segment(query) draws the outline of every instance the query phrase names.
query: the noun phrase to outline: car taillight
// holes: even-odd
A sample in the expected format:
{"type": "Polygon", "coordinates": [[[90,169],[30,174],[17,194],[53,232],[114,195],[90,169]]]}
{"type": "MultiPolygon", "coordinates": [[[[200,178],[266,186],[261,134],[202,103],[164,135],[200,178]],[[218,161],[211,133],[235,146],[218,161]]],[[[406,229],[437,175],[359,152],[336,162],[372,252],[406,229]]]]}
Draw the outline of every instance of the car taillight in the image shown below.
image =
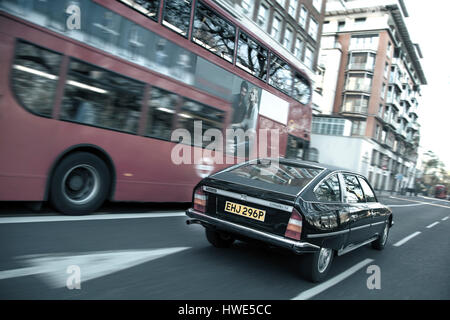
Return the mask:
{"type": "Polygon", "coordinates": [[[206,210],[207,196],[205,192],[203,192],[202,187],[199,187],[195,190],[194,195],[194,210],[204,213],[206,212],[206,210]]]}
{"type": "Polygon", "coordinates": [[[300,240],[301,236],[302,228],[302,217],[300,213],[294,208],[292,212],[286,229],[285,236],[286,237],[297,240],[300,240]]]}

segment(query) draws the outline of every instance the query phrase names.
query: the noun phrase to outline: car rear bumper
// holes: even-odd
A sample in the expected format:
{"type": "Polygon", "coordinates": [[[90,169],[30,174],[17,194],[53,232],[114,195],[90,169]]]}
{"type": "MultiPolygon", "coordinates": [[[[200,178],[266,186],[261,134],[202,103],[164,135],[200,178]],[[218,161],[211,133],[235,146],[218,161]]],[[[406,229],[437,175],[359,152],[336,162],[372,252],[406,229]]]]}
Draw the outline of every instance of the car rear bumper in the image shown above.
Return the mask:
{"type": "Polygon", "coordinates": [[[256,230],[231,222],[222,220],[194,210],[191,208],[186,211],[186,215],[192,219],[187,221],[188,224],[197,223],[201,224],[206,227],[214,227],[220,230],[226,231],[268,243],[277,246],[292,250],[294,253],[299,253],[319,251],[320,247],[316,245],[306,242],[292,240],[276,235],[256,230]]]}

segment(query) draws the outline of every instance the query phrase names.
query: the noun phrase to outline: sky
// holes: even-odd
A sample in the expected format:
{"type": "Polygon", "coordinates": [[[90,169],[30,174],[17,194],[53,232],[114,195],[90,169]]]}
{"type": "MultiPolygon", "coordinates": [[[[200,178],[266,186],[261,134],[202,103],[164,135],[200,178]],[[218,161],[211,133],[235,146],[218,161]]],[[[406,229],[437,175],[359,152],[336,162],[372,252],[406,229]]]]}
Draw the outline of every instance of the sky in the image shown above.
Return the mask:
{"type": "Polygon", "coordinates": [[[409,16],[405,20],[412,43],[419,43],[423,56],[421,63],[428,84],[421,87],[422,96],[419,102],[418,114],[421,127],[421,137],[419,151],[421,153],[432,150],[446,166],[447,171],[450,171],[450,101],[448,97],[450,93],[450,39],[448,35],[450,28],[450,0],[404,0],[409,16]]]}

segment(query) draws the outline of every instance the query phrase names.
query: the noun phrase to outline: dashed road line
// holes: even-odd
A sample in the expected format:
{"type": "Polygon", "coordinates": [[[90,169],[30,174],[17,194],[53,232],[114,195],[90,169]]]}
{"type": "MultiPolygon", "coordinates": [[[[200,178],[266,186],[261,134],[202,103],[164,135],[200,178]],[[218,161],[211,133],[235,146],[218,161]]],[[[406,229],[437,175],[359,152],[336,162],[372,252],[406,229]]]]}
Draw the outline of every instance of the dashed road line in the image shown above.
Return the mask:
{"type": "Polygon", "coordinates": [[[349,269],[334,277],[312,288],[302,292],[290,300],[308,300],[335,285],[344,280],[364,267],[375,260],[371,259],[365,259],[359,263],[349,269]]]}
{"type": "Polygon", "coordinates": [[[393,245],[393,246],[398,247],[402,245],[411,239],[415,237],[421,233],[422,232],[418,231],[404,238],[393,245]]]}
{"type": "Polygon", "coordinates": [[[428,227],[428,229],[433,227],[438,224],[439,224],[439,222],[435,222],[431,224],[426,227],[427,229],[428,227]]]}
{"type": "Polygon", "coordinates": [[[448,215],[447,217],[445,217],[440,220],[445,221],[450,218],[449,217],[448,215]]]}

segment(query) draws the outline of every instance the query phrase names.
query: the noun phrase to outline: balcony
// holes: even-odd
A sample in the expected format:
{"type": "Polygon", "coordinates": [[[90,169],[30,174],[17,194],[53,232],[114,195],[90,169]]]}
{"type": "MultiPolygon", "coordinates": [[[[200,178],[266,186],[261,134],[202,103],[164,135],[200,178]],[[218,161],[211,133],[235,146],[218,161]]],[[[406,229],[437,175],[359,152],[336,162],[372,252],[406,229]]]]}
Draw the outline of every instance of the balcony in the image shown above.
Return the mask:
{"type": "Polygon", "coordinates": [[[388,95],[386,99],[386,103],[391,105],[397,109],[398,110],[400,110],[401,109],[400,104],[400,98],[399,100],[398,96],[394,98],[392,95],[388,95]]]}
{"type": "Polygon", "coordinates": [[[394,74],[394,76],[391,72],[391,75],[389,79],[389,84],[391,85],[395,85],[400,90],[402,90],[402,83],[400,78],[394,74]]]}
{"type": "Polygon", "coordinates": [[[369,71],[373,72],[374,70],[374,65],[373,63],[369,63],[365,62],[367,63],[352,63],[348,64],[347,69],[347,70],[358,71],[369,71]]]}
{"type": "Polygon", "coordinates": [[[367,117],[368,111],[368,107],[366,106],[354,105],[346,104],[348,105],[344,105],[342,109],[341,114],[343,114],[355,116],[367,117]]]}
{"type": "Polygon", "coordinates": [[[371,83],[351,83],[353,84],[348,84],[345,86],[345,90],[348,91],[364,92],[369,93],[371,92],[371,83]]]}

